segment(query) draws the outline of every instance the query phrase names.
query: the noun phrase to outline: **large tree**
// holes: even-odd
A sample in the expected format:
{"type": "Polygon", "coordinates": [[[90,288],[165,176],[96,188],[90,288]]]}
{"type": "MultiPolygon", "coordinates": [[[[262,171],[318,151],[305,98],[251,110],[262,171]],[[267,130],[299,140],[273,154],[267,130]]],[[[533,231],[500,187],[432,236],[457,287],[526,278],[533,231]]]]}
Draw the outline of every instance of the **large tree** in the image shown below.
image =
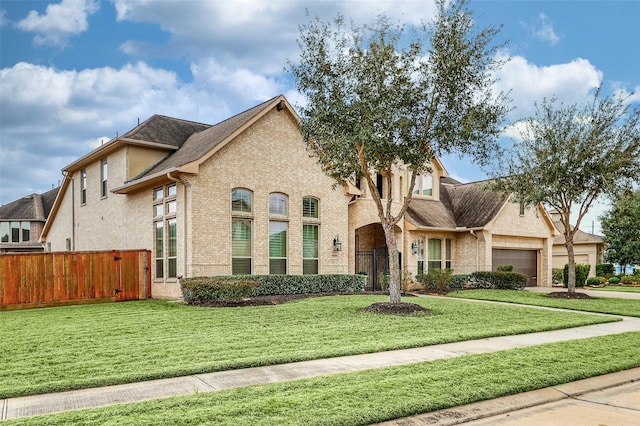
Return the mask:
{"type": "Polygon", "coordinates": [[[411,200],[412,189],[419,174],[430,171],[430,162],[436,157],[452,152],[471,155],[479,163],[486,162],[497,147],[496,138],[508,109],[505,97],[492,92],[492,73],[500,64],[493,58],[498,45],[491,45],[498,30],[493,27],[476,30],[471,13],[466,8],[467,0],[437,0],[437,15],[432,23],[408,30],[404,26],[392,25],[384,15],[362,27],[347,26],[343,17],[339,16],[330,22],[322,22],[318,19],[300,27],[300,57],[297,63],[290,61],[289,66],[299,91],[306,97],[306,103],[300,106],[301,128],[311,151],[315,153],[325,172],[340,184],[358,178],[364,180],[376,205],[389,253],[390,303],[401,303],[400,267],[394,226],[403,218],[411,200]],[[393,212],[392,169],[404,164],[410,172],[409,189],[405,197],[395,201],[401,203],[401,207],[393,212]],[[374,178],[375,174],[383,175],[388,191],[380,198],[374,178]]]}
{"type": "Polygon", "coordinates": [[[595,200],[602,195],[614,196],[628,190],[638,178],[640,171],[640,111],[635,110],[620,97],[602,97],[599,89],[594,92],[593,100],[585,105],[574,104],[566,105],[556,99],[544,100],[541,105],[537,104],[535,115],[519,123],[521,140],[515,144],[510,154],[498,165],[503,176],[493,188],[513,192],[516,200],[531,205],[542,203],[560,213],[560,220],[564,228],[565,245],[568,253],[568,292],[575,293],[575,261],[573,240],[582,220],[595,200]],[[575,213],[575,224],[569,223],[575,213]]]}
{"type": "Polygon", "coordinates": [[[601,224],[607,246],[606,255],[606,261],[620,264],[625,271],[627,265],[634,265],[640,264],[640,189],[633,192],[624,194],[615,200],[611,209],[601,217],[601,224]]]}

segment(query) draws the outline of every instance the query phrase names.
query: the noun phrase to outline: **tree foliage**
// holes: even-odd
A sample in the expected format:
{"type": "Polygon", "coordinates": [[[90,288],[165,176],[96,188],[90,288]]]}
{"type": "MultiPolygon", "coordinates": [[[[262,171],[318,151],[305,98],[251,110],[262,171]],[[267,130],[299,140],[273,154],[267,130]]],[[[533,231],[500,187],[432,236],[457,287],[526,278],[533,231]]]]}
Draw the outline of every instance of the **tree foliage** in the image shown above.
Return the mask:
{"type": "Polygon", "coordinates": [[[611,210],[601,217],[601,224],[607,246],[606,259],[609,262],[617,263],[623,266],[624,272],[626,265],[640,264],[640,189],[634,192],[625,194],[617,198],[614,202],[611,210]]]}
{"type": "Polygon", "coordinates": [[[376,204],[389,251],[391,302],[400,302],[400,277],[394,227],[402,218],[410,202],[412,190],[417,175],[430,170],[430,163],[435,157],[454,152],[471,155],[480,163],[486,163],[497,146],[495,141],[507,109],[504,96],[491,92],[492,73],[500,64],[493,59],[497,47],[490,44],[498,29],[490,27],[476,31],[471,13],[466,9],[467,0],[446,1],[438,0],[438,13],[432,24],[410,29],[392,24],[384,15],[362,27],[348,26],[341,15],[329,23],[317,19],[300,27],[300,57],[298,63],[288,62],[298,90],[306,97],[306,104],[298,106],[301,117],[301,128],[309,148],[317,157],[324,171],[340,184],[358,178],[365,181],[376,204]],[[410,174],[407,198],[400,198],[401,208],[392,214],[393,195],[391,189],[393,166],[406,165],[410,174]],[[380,198],[372,174],[380,173],[386,180],[389,191],[380,198]]]}
{"type": "Polygon", "coordinates": [[[495,189],[513,192],[517,200],[530,205],[540,203],[558,211],[562,222],[569,261],[569,292],[575,291],[575,265],[573,247],[573,238],[582,220],[594,201],[602,195],[613,196],[629,189],[638,178],[640,169],[640,111],[631,108],[622,98],[612,97],[601,98],[599,89],[594,94],[593,101],[586,105],[565,105],[556,99],[544,100],[541,105],[536,105],[536,115],[520,122],[521,140],[515,143],[513,150],[500,165],[503,177],[496,182],[495,189]],[[576,223],[572,226],[569,221],[571,214],[576,213],[576,223]]]}

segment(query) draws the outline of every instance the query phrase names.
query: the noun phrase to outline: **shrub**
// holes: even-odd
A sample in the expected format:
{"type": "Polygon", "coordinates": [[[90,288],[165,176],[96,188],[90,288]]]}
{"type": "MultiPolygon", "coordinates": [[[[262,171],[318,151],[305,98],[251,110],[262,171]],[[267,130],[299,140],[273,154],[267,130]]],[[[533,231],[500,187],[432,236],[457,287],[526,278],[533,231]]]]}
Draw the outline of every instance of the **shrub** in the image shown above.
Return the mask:
{"type": "Polygon", "coordinates": [[[609,277],[608,282],[609,284],[616,285],[620,283],[621,279],[615,276],[614,276],[610,278],[609,277]]]}
{"type": "Polygon", "coordinates": [[[479,288],[511,289],[517,290],[521,290],[525,288],[528,281],[528,276],[524,274],[512,272],[475,272],[471,274],[470,278],[478,281],[479,288]]]}
{"type": "Polygon", "coordinates": [[[599,276],[608,278],[614,275],[615,273],[614,265],[610,263],[607,263],[603,264],[597,264],[596,267],[596,275],[599,276]]]}
{"type": "Polygon", "coordinates": [[[513,272],[513,265],[498,265],[496,269],[496,271],[503,272],[513,272]]]}
{"type": "Polygon", "coordinates": [[[459,274],[457,275],[451,275],[449,282],[449,288],[454,289],[462,289],[467,288],[467,284],[469,280],[469,275],[465,274],[459,274]]]}
{"type": "Polygon", "coordinates": [[[554,285],[558,285],[563,283],[564,279],[563,280],[564,275],[563,270],[562,268],[553,268],[552,271],[552,284],[554,285]]]}
{"type": "Polygon", "coordinates": [[[429,270],[427,274],[423,274],[419,276],[419,281],[425,290],[442,290],[446,289],[449,285],[452,274],[452,271],[449,269],[432,269],[434,270],[429,270]]]}
{"type": "Polygon", "coordinates": [[[623,276],[621,279],[621,283],[624,284],[632,284],[634,281],[634,277],[630,276],[623,276]]]}
{"type": "Polygon", "coordinates": [[[601,283],[601,282],[600,278],[595,277],[591,277],[586,280],[586,284],[589,285],[600,285],[601,283]]]}
{"type": "Polygon", "coordinates": [[[239,279],[230,280],[226,279],[193,278],[180,280],[181,287],[183,298],[188,304],[200,304],[215,300],[234,300],[246,298],[251,296],[254,290],[259,284],[257,280],[239,279]]]}
{"type": "MultiPolygon", "coordinates": [[[[589,274],[590,269],[590,265],[586,264],[575,264],[576,287],[584,287],[587,278],[589,274]]],[[[563,274],[563,278],[564,286],[567,287],[568,285],[568,264],[565,264],[563,274]]]]}

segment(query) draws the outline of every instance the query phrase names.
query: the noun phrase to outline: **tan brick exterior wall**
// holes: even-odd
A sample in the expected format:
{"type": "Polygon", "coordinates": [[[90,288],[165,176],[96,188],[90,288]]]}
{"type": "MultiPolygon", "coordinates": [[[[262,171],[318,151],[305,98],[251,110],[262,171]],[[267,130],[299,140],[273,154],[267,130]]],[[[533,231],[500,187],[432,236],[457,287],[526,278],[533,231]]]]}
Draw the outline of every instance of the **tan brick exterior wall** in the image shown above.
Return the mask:
{"type": "MultiPolygon", "coordinates": [[[[576,264],[587,264],[591,265],[589,272],[589,277],[596,277],[596,266],[598,262],[598,250],[596,244],[578,244],[574,246],[574,255],[576,264]]],[[[553,268],[557,268],[562,269],[568,262],[567,248],[563,245],[553,245],[553,268]]]]}

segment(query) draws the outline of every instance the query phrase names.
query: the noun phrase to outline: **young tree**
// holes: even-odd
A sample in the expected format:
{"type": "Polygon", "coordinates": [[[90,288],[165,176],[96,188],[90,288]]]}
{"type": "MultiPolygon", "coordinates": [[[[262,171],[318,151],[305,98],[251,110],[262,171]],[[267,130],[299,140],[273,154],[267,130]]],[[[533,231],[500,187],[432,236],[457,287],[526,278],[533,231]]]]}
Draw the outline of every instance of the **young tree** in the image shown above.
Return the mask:
{"type": "Polygon", "coordinates": [[[612,209],[601,217],[601,224],[607,246],[606,259],[608,262],[620,264],[625,271],[627,265],[640,264],[640,189],[634,192],[625,194],[617,199],[614,203],[612,209]]]}
{"type": "Polygon", "coordinates": [[[554,99],[543,101],[542,105],[537,105],[534,117],[521,121],[521,141],[516,143],[511,153],[500,165],[507,176],[497,180],[496,189],[512,192],[517,200],[530,205],[542,203],[558,211],[564,228],[565,244],[568,255],[568,292],[575,293],[575,262],[573,240],[582,220],[594,201],[603,194],[613,196],[627,190],[640,175],[640,111],[631,109],[621,98],[601,98],[599,88],[595,93],[592,102],[584,106],[575,105],[566,106],[554,99]],[[570,218],[573,212],[577,213],[576,223],[571,227],[570,218]]]}
{"type": "Polygon", "coordinates": [[[307,104],[300,107],[302,131],[310,149],[317,157],[324,171],[339,183],[359,178],[365,181],[375,202],[389,252],[390,303],[401,303],[400,265],[394,227],[404,215],[410,202],[417,175],[430,170],[430,161],[436,157],[453,152],[472,155],[479,163],[486,163],[492,151],[496,149],[500,125],[508,110],[504,96],[492,93],[492,72],[500,65],[493,56],[498,47],[490,44],[498,31],[493,26],[476,32],[471,14],[466,8],[467,0],[437,0],[437,16],[431,24],[422,26],[410,35],[404,27],[393,25],[383,15],[369,25],[347,28],[342,16],[325,24],[318,19],[300,28],[300,59],[297,64],[289,61],[289,67],[298,89],[306,98],[307,104]],[[405,164],[410,172],[409,190],[406,198],[399,200],[401,208],[392,213],[393,195],[391,191],[392,167],[405,164]],[[380,198],[372,175],[378,173],[384,177],[388,191],[380,198]]]}

